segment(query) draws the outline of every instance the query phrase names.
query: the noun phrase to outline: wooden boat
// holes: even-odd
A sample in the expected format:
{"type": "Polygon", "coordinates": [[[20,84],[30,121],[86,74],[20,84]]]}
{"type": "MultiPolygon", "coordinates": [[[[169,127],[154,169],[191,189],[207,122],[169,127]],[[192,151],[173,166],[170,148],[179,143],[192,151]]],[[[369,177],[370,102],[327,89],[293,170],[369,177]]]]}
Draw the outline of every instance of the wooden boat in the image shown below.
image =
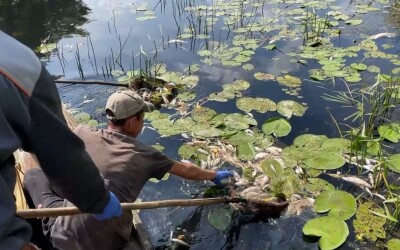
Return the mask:
{"type": "MultiPolygon", "coordinates": [[[[34,154],[27,153],[21,150],[17,150],[14,154],[16,161],[16,165],[15,167],[17,175],[17,178],[14,194],[16,201],[17,210],[26,209],[30,208],[29,206],[23,190],[23,180],[25,171],[32,168],[37,168],[39,165],[37,160],[34,154]]],[[[142,250],[147,250],[153,249],[153,247],[149,235],[147,232],[145,227],[140,218],[138,210],[132,210],[133,217],[132,232],[133,240],[127,243],[127,245],[122,249],[137,249],[138,244],[142,250]]],[[[44,237],[41,232],[41,225],[40,220],[36,219],[29,219],[28,221],[32,224],[33,228],[39,232],[34,232],[32,240],[34,242],[40,242],[44,240],[44,237]]],[[[75,128],[78,124],[76,122],[65,108],[63,108],[64,115],[67,121],[68,125],[71,129],[75,128]]],[[[45,247],[41,246],[43,249],[47,249],[45,247]]]]}

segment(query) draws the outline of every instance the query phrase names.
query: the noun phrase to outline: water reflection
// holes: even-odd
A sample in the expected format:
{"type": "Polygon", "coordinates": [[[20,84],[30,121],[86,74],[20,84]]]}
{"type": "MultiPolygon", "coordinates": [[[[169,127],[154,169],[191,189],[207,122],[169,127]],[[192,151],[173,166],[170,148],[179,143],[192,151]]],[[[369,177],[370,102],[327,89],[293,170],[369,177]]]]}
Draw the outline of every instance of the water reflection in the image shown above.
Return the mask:
{"type": "Polygon", "coordinates": [[[35,48],[39,46],[42,40],[48,39],[52,42],[58,42],[61,38],[70,36],[74,34],[81,35],[85,35],[86,31],[80,27],[88,21],[87,16],[91,10],[81,1],[73,1],[53,0],[49,1],[43,0],[0,0],[0,29],[16,38],[31,48],[35,48]]]}

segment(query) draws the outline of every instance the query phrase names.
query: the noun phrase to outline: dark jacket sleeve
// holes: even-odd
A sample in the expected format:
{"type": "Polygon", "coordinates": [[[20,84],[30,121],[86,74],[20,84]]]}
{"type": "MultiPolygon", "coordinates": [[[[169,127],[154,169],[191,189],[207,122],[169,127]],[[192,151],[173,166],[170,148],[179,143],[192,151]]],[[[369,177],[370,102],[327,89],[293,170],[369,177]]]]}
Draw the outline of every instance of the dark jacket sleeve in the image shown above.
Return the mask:
{"type": "Polygon", "coordinates": [[[49,179],[50,183],[55,186],[57,191],[83,211],[95,213],[101,213],[108,202],[109,195],[104,186],[104,182],[100,175],[98,170],[85,150],[84,144],[68,127],[62,113],[61,102],[56,87],[52,78],[44,67],[43,67],[39,78],[33,90],[28,106],[30,118],[29,137],[31,146],[39,161],[42,169],[49,179]]]}

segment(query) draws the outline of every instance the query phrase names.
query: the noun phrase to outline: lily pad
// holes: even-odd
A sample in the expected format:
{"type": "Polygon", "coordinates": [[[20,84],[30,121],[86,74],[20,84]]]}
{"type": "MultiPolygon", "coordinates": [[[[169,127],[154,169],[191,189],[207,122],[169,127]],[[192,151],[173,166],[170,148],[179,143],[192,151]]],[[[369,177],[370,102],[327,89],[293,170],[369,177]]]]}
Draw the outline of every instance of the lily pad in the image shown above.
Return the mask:
{"type": "Polygon", "coordinates": [[[277,81],[283,85],[289,87],[300,87],[302,82],[301,81],[299,78],[289,75],[285,75],[283,76],[277,77],[277,81]]]}
{"type": "Polygon", "coordinates": [[[388,250],[400,250],[400,239],[394,238],[393,238],[389,240],[387,244],[387,246],[388,250]]]}
{"type": "Polygon", "coordinates": [[[269,176],[270,178],[274,178],[282,175],[284,170],[281,164],[276,160],[271,158],[267,158],[261,163],[261,167],[265,175],[269,176]]]}
{"type": "Polygon", "coordinates": [[[291,126],[289,122],[283,118],[271,118],[267,120],[266,120],[264,124],[262,126],[262,130],[266,135],[270,135],[273,134],[277,137],[280,137],[285,136],[289,134],[291,130],[291,126]]]}
{"type": "Polygon", "coordinates": [[[276,104],[272,101],[270,99],[264,98],[259,98],[244,97],[237,99],[236,104],[236,105],[239,109],[244,111],[246,112],[250,112],[253,110],[258,111],[256,112],[264,113],[268,111],[275,111],[276,109],[276,104]]]}
{"type": "Polygon", "coordinates": [[[199,77],[195,75],[189,75],[191,76],[187,76],[181,79],[180,84],[186,85],[186,86],[190,87],[194,87],[199,81],[199,77]]]}
{"type": "Polygon", "coordinates": [[[242,143],[237,146],[237,158],[243,160],[247,161],[251,161],[254,157],[256,153],[256,151],[254,145],[250,143],[242,143]]]}
{"type": "Polygon", "coordinates": [[[325,191],[330,191],[335,190],[335,187],[333,185],[326,181],[322,179],[318,178],[307,178],[307,182],[305,186],[306,190],[315,194],[318,194],[325,191]]]}
{"type": "Polygon", "coordinates": [[[251,125],[253,126],[257,125],[257,121],[253,118],[247,115],[243,115],[238,113],[231,113],[233,114],[229,114],[224,117],[224,123],[227,127],[238,130],[243,130],[248,128],[250,124],[251,125]]]}
{"type": "Polygon", "coordinates": [[[155,183],[160,183],[158,182],[163,181],[168,180],[168,179],[170,175],[171,174],[167,173],[161,178],[163,179],[159,180],[156,178],[150,178],[149,181],[155,183]]]}
{"type": "Polygon", "coordinates": [[[205,122],[211,120],[211,118],[217,114],[217,112],[212,109],[205,107],[199,106],[201,107],[196,107],[193,112],[192,115],[193,120],[197,122],[205,122]]]}
{"type": "Polygon", "coordinates": [[[254,66],[252,64],[248,63],[243,65],[242,64],[242,68],[247,71],[250,71],[254,69],[254,66]]]}
{"type": "Polygon", "coordinates": [[[356,218],[353,222],[353,225],[357,234],[360,238],[365,238],[375,242],[378,238],[382,239],[386,239],[386,233],[384,227],[385,222],[386,224],[386,218],[380,217],[370,212],[372,211],[377,212],[383,214],[386,212],[372,203],[368,201],[359,205],[356,214],[356,218]]]}
{"type": "Polygon", "coordinates": [[[367,69],[368,68],[367,65],[366,65],[362,63],[353,63],[349,66],[351,66],[351,68],[361,71],[363,71],[367,69]]]}
{"type": "Polygon", "coordinates": [[[337,220],[346,220],[352,217],[355,213],[357,209],[356,199],[350,194],[344,191],[338,190],[329,190],[323,192],[316,197],[314,205],[314,211],[318,213],[324,213],[329,212],[329,217],[333,217],[337,220]]]}
{"type": "Polygon", "coordinates": [[[208,220],[211,225],[215,228],[221,231],[222,231],[226,230],[229,226],[231,222],[232,216],[232,212],[229,208],[219,207],[220,208],[215,208],[211,210],[208,214],[208,220]]]}
{"type": "Polygon", "coordinates": [[[75,121],[80,124],[85,124],[89,122],[90,118],[90,114],[89,114],[85,112],[81,112],[73,116],[75,121]]]}
{"type": "Polygon", "coordinates": [[[188,92],[184,92],[177,95],[177,98],[185,102],[193,100],[196,96],[196,92],[192,91],[186,91],[188,92]]]}
{"type": "Polygon", "coordinates": [[[293,116],[291,115],[299,116],[299,117],[303,116],[307,108],[300,104],[300,103],[290,100],[286,100],[284,101],[280,101],[277,105],[277,109],[278,113],[284,116],[289,119],[293,116]]]}
{"type": "Polygon", "coordinates": [[[319,151],[315,151],[313,156],[309,158],[304,159],[302,163],[306,165],[307,167],[316,169],[325,170],[330,170],[337,169],[343,166],[346,162],[344,158],[344,157],[337,153],[332,152],[327,150],[317,150],[319,151]]]}
{"type": "Polygon", "coordinates": [[[227,139],[229,143],[233,145],[237,145],[245,143],[254,143],[257,139],[257,138],[244,132],[245,131],[238,131],[238,132],[231,136],[227,139]]]}
{"type": "Polygon", "coordinates": [[[284,193],[283,194],[287,197],[288,197],[300,191],[300,183],[299,178],[295,175],[291,169],[286,169],[283,174],[282,176],[277,176],[271,180],[270,186],[271,192],[275,195],[284,193]]]}
{"type": "Polygon", "coordinates": [[[390,123],[388,124],[382,125],[378,127],[378,132],[380,136],[394,143],[398,143],[398,142],[400,138],[400,124],[396,123],[390,123]]]}
{"type": "Polygon", "coordinates": [[[307,221],[303,228],[303,234],[311,236],[319,236],[321,237],[319,241],[319,246],[322,250],[335,249],[337,248],[345,242],[349,234],[349,230],[347,224],[343,221],[331,216],[325,216],[323,217],[315,218],[307,221]]]}
{"type": "Polygon", "coordinates": [[[400,154],[393,154],[395,155],[391,155],[387,160],[388,164],[388,168],[393,171],[397,173],[400,173],[400,154]]]}
{"type": "Polygon", "coordinates": [[[196,147],[192,145],[184,144],[178,149],[178,153],[182,158],[187,159],[188,159],[193,156],[196,152],[196,147]]]}
{"type": "Polygon", "coordinates": [[[275,78],[275,76],[271,74],[260,72],[258,72],[254,74],[255,79],[262,81],[274,80],[275,78]]]}
{"type": "Polygon", "coordinates": [[[45,44],[41,44],[36,50],[43,54],[46,54],[51,53],[51,52],[56,50],[57,48],[57,44],[55,43],[43,43],[45,44]]]}
{"type": "Polygon", "coordinates": [[[349,25],[354,25],[354,26],[356,25],[360,25],[363,21],[360,19],[350,19],[345,22],[345,23],[349,25]]]}
{"type": "Polygon", "coordinates": [[[195,135],[203,138],[216,137],[220,136],[224,134],[224,131],[220,129],[213,127],[208,123],[199,123],[194,125],[190,128],[193,134],[195,135]]]}

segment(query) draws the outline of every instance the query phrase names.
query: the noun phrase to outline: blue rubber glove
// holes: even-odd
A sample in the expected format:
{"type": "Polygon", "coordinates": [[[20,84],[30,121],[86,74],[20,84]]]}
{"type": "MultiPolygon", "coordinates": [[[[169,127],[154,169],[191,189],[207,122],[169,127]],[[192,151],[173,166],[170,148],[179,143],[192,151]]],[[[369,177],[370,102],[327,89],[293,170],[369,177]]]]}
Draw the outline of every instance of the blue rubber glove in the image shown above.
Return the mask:
{"type": "Polygon", "coordinates": [[[234,176],[233,172],[231,171],[217,171],[216,177],[215,178],[211,180],[215,185],[219,186],[223,186],[229,183],[229,178],[234,176]]]}
{"type": "Polygon", "coordinates": [[[94,214],[95,218],[98,220],[104,220],[109,219],[113,217],[117,217],[121,215],[122,215],[122,210],[121,205],[117,197],[110,191],[110,195],[109,200],[106,206],[101,214],[94,214]]]}

